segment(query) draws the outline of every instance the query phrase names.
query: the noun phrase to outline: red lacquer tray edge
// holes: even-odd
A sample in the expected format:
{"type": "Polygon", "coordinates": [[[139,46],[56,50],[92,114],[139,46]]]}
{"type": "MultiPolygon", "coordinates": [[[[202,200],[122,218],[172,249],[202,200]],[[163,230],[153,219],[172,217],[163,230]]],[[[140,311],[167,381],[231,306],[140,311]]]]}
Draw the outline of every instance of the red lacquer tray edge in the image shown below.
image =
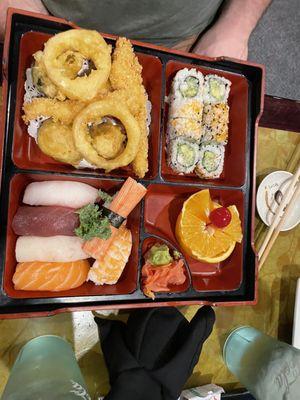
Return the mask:
{"type": "Polygon", "coordinates": [[[98,306],[95,305],[91,306],[69,307],[65,307],[57,309],[50,311],[38,311],[21,313],[3,314],[0,315],[0,320],[12,319],[42,317],[47,317],[57,315],[62,313],[71,312],[98,311],[107,310],[126,310],[129,312],[134,309],[143,308],[166,307],[196,306],[202,307],[200,306],[208,305],[213,307],[217,307],[220,305],[225,307],[236,306],[238,305],[241,306],[245,305],[250,306],[256,305],[257,301],[255,300],[251,301],[231,302],[225,302],[220,304],[216,302],[202,301],[190,300],[180,301],[176,301],[164,302],[157,302],[135,303],[128,303],[98,306]]]}
{"type": "MultiPolygon", "coordinates": [[[[251,246],[255,256],[255,296],[253,300],[249,301],[230,301],[221,303],[199,300],[179,300],[163,302],[128,303],[96,306],[98,305],[64,307],[49,311],[1,314],[0,319],[7,319],[50,316],[65,312],[80,311],[90,311],[116,309],[120,310],[125,309],[145,308],[169,306],[205,305],[218,306],[255,305],[257,301],[258,258],[257,252],[254,245],[255,210],[256,177],[253,173],[252,203],[251,218],[251,246]]],[[[14,8],[8,8],[7,14],[5,39],[3,48],[2,71],[3,80],[2,83],[2,101],[0,128],[0,144],[1,148],[0,157],[0,173],[2,171],[4,131],[6,120],[7,94],[7,76],[11,26],[11,21],[14,13],[18,13],[29,16],[55,22],[63,23],[70,26],[70,28],[79,29],[80,27],[73,23],[64,19],[14,8]]],[[[193,54],[193,58],[212,62],[220,60],[226,60],[236,62],[261,69],[262,73],[262,81],[260,109],[255,122],[254,155],[253,167],[255,171],[256,164],[257,148],[257,137],[258,123],[263,111],[265,89],[264,91],[265,73],[265,67],[261,64],[224,57],[217,57],[213,58],[205,56],[193,54]]],[[[190,57],[190,53],[182,51],[131,40],[134,45],[139,45],[146,48],[158,50],[162,52],[171,53],[183,56],[190,57]]],[[[106,38],[116,39],[119,36],[108,34],[102,34],[106,38]]]]}

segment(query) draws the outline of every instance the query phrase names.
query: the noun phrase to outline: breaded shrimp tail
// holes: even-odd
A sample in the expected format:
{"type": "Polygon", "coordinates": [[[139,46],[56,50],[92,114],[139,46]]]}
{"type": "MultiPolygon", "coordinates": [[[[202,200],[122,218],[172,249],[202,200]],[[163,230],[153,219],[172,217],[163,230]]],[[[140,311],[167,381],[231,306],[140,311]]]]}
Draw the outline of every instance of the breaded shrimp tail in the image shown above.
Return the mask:
{"type": "Polygon", "coordinates": [[[121,93],[123,99],[126,101],[127,105],[139,124],[141,135],[139,146],[139,150],[135,158],[132,163],[134,171],[138,177],[143,178],[148,170],[148,135],[146,119],[147,116],[146,107],[147,96],[144,88],[141,74],[142,68],[134,52],[130,41],[125,38],[119,38],[116,43],[116,47],[113,56],[113,60],[111,69],[110,80],[113,89],[121,93]],[[135,101],[130,101],[131,98],[135,101]]]}
{"type": "Polygon", "coordinates": [[[67,100],[63,101],[59,101],[54,99],[46,98],[35,98],[29,103],[24,103],[23,108],[24,114],[23,119],[27,125],[30,121],[42,116],[52,118],[56,122],[60,122],[67,125],[71,124],[76,116],[84,107],[85,103],[77,101],[67,100]]]}

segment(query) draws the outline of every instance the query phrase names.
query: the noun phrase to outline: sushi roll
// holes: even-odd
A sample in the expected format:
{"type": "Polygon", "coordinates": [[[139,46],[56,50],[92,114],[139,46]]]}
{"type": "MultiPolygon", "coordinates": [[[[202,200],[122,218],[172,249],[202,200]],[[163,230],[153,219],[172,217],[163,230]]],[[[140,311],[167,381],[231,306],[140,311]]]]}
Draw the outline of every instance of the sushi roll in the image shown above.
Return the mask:
{"type": "Polygon", "coordinates": [[[222,103],[218,104],[207,104],[204,106],[203,119],[203,139],[202,137],[203,142],[214,141],[218,143],[226,144],[228,140],[228,134],[229,112],[229,105],[222,103]]]}
{"type": "Polygon", "coordinates": [[[229,80],[224,78],[217,75],[208,75],[205,77],[204,90],[204,103],[216,104],[223,103],[227,103],[229,95],[231,83],[229,80]]]}
{"type": "Polygon", "coordinates": [[[196,174],[201,178],[208,179],[214,179],[219,178],[223,170],[224,160],[225,148],[222,144],[218,144],[214,142],[209,142],[201,144],[199,152],[199,160],[195,169],[196,174]]]}
{"type": "Polygon", "coordinates": [[[184,137],[192,139],[200,143],[202,136],[202,125],[203,103],[203,91],[204,79],[202,73],[194,69],[189,69],[185,68],[177,72],[172,84],[172,89],[169,98],[170,103],[169,112],[169,119],[167,133],[168,141],[175,139],[179,137],[184,137]]]}
{"type": "Polygon", "coordinates": [[[203,101],[203,87],[204,81],[203,74],[195,69],[183,68],[185,69],[179,70],[173,80],[171,98],[170,97],[171,102],[181,102],[188,101],[192,99],[194,100],[203,101]]]}
{"type": "Polygon", "coordinates": [[[184,118],[201,121],[203,110],[203,91],[204,79],[202,73],[197,71],[196,69],[190,69],[185,68],[177,72],[172,84],[172,89],[170,99],[169,120],[176,118],[184,118]]]}
{"type": "Polygon", "coordinates": [[[183,102],[179,101],[173,101],[170,106],[169,113],[169,119],[180,118],[184,118],[191,119],[199,121],[201,121],[203,112],[203,105],[202,101],[196,100],[192,100],[183,102]]]}
{"type": "Polygon", "coordinates": [[[170,167],[175,171],[181,173],[189,173],[193,171],[198,161],[199,157],[199,145],[196,143],[184,137],[180,137],[173,140],[169,143],[169,159],[168,159],[170,167]]]}
{"type": "Polygon", "coordinates": [[[168,128],[168,141],[181,137],[189,138],[195,140],[199,144],[201,140],[202,136],[202,130],[203,128],[201,122],[196,120],[185,118],[174,118],[169,121],[168,128]]]}

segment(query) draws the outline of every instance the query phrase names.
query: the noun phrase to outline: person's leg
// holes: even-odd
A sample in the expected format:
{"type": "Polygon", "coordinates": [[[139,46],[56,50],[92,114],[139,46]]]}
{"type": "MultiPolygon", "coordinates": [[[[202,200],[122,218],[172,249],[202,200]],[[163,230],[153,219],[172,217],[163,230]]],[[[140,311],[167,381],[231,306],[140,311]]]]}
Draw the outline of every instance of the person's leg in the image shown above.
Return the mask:
{"type": "Polygon", "coordinates": [[[4,40],[6,17],[8,7],[19,8],[19,9],[31,11],[40,13],[45,14],[49,14],[47,10],[44,6],[41,0],[1,0],[0,3],[0,42],[4,40]]]}

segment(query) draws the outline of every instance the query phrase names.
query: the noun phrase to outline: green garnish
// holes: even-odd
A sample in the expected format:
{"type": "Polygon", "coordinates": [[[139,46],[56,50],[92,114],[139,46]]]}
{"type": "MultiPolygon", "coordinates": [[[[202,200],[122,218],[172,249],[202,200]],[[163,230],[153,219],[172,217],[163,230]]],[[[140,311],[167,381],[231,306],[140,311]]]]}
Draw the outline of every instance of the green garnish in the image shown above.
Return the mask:
{"type": "Polygon", "coordinates": [[[89,240],[95,237],[107,240],[111,235],[111,231],[109,219],[106,217],[101,217],[102,213],[97,204],[89,204],[76,211],[79,215],[80,225],[79,227],[75,229],[75,234],[84,240],[89,240]]]}
{"type": "Polygon", "coordinates": [[[164,265],[166,265],[172,262],[173,260],[172,256],[170,255],[170,251],[167,245],[158,243],[154,245],[153,245],[145,255],[145,259],[151,263],[153,265],[159,266],[164,265]]]}
{"type": "Polygon", "coordinates": [[[176,260],[180,259],[182,256],[180,252],[176,250],[174,250],[173,253],[173,258],[176,260]]]}
{"type": "Polygon", "coordinates": [[[113,198],[114,197],[110,195],[104,191],[100,189],[99,189],[98,193],[100,198],[105,202],[105,207],[106,207],[112,202],[113,198]]]}

